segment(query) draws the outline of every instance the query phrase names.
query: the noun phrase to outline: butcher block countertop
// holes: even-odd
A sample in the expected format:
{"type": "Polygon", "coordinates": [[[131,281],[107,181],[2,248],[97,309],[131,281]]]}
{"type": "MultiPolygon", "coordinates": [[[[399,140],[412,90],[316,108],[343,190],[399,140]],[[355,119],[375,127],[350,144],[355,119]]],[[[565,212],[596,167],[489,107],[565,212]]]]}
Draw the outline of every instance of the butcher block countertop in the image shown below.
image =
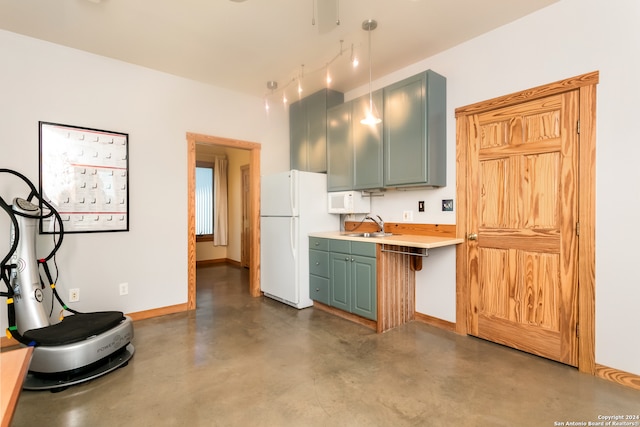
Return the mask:
{"type": "Polygon", "coordinates": [[[393,245],[409,247],[429,249],[453,245],[463,243],[463,238],[424,235],[406,234],[393,234],[382,237],[367,237],[353,236],[356,231],[350,231],[344,232],[336,231],[334,232],[318,232],[309,234],[310,237],[326,238],[331,239],[346,240],[393,245]]]}
{"type": "Polygon", "coordinates": [[[32,357],[33,347],[26,347],[15,350],[3,351],[0,355],[0,364],[2,367],[2,379],[0,387],[0,399],[1,423],[2,427],[9,426],[11,422],[19,397],[25,377],[32,357]]]}

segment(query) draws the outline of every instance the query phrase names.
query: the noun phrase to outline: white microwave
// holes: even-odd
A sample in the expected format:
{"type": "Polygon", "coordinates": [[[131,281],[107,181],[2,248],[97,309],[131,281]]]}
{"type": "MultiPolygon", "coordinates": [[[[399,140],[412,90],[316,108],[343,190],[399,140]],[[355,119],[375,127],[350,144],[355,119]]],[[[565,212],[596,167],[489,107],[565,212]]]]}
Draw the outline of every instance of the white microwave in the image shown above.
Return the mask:
{"type": "Polygon", "coordinates": [[[370,197],[363,195],[363,193],[359,191],[341,191],[337,192],[328,192],[328,212],[335,214],[345,214],[366,213],[370,213],[370,197]]]}

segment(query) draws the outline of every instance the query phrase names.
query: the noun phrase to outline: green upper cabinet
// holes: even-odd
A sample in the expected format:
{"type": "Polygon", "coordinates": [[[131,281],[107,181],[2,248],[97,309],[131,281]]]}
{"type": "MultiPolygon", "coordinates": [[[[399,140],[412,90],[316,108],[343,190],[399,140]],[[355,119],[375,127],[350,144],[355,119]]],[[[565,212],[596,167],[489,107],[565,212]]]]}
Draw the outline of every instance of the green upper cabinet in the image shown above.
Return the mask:
{"type": "Polygon", "coordinates": [[[384,88],[383,140],[384,154],[384,187],[419,186],[446,186],[446,78],[429,70],[384,88]]]}
{"type": "Polygon", "coordinates": [[[327,165],[326,137],[327,133],[327,109],[335,105],[341,104],[344,98],[342,93],[328,89],[323,89],[309,96],[291,104],[289,108],[290,136],[290,168],[313,172],[327,172],[327,165]]]}
{"type": "MultiPolygon", "coordinates": [[[[369,94],[329,109],[327,113],[327,159],[328,191],[361,190],[379,188],[383,187],[382,136],[382,124],[374,125],[366,125],[359,122],[365,116],[369,109],[369,94]]],[[[372,94],[373,103],[380,112],[382,108],[382,89],[372,94]]]]}
{"type": "MultiPolygon", "coordinates": [[[[368,94],[352,101],[352,125],[353,141],[354,163],[354,174],[353,189],[358,190],[383,188],[383,152],[382,135],[383,127],[382,123],[375,125],[362,124],[361,121],[367,114],[370,108],[370,99],[368,94]]],[[[381,90],[372,93],[373,114],[379,117],[382,115],[383,97],[383,91],[381,90]]]]}
{"type": "Polygon", "coordinates": [[[306,104],[301,101],[290,104],[289,111],[290,145],[290,163],[291,169],[301,169],[301,164],[306,168],[308,164],[307,158],[308,148],[308,129],[306,108],[306,104]]]}
{"type": "Polygon", "coordinates": [[[327,111],[327,183],[328,191],[339,191],[352,189],[353,183],[353,158],[352,141],[351,118],[351,103],[345,103],[333,107],[327,111]]]}

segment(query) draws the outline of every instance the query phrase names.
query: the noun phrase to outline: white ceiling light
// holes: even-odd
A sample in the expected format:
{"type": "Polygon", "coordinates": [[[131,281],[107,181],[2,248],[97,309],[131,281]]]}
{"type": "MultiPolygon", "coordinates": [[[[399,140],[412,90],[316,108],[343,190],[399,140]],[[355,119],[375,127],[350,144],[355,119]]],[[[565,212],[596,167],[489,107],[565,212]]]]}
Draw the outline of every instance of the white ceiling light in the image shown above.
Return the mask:
{"type": "Polygon", "coordinates": [[[354,46],[355,45],[351,44],[351,54],[350,61],[352,64],[353,68],[355,68],[359,65],[359,61],[354,51],[354,46]]]}
{"type": "Polygon", "coordinates": [[[369,68],[369,95],[370,101],[369,110],[367,113],[365,118],[361,120],[361,124],[371,125],[375,125],[381,123],[381,119],[375,115],[374,110],[372,99],[372,86],[371,45],[371,32],[377,28],[377,21],[370,19],[363,21],[362,26],[363,30],[368,31],[369,68]]]}

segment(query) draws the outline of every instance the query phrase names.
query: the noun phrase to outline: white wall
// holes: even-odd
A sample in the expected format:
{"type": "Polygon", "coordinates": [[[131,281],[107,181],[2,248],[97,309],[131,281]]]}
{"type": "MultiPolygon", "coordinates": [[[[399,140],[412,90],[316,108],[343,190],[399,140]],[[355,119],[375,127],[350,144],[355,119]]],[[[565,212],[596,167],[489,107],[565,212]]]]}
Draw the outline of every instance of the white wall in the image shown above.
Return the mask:
{"type": "MultiPolygon", "coordinates": [[[[187,164],[186,133],[193,132],[262,143],[262,173],[288,169],[288,120],[284,111],[272,108],[268,117],[265,113],[262,100],[124,63],[6,32],[0,30],[0,51],[3,59],[0,69],[0,167],[14,169],[26,175],[38,185],[38,120],[129,133],[130,232],[67,234],[57,257],[60,274],[58,289],[65,298],[70,288],[80,288],[81,301],[71,307],[84,311],[115,309],[130,313],[187,302],[187,164]],[[117,285],[122,282],[129,282],[129,296],[119,296],[117,285]]],[[[9,175],[0,176],[0,195],[10,203],[14,196],[28,196],[26,187],[9,175]]],[[[6,214],[0,215],[0,254],[5,255],[9,247],[9,221],[6,214]]],[[[0,319],[2,329],[6,328],[6,308],[2,303],[0,319]]]]}
{"type": "MultiPolygon", "coordinates": [[[[633,127],[640,115],[639,92],[636,79],[640,74],[640,3],[636,0],[618,0],[611,2],[596,0],[563,0],[542,10],[466,43],[374,81],[374,90],[429,68],[447,77],[448,186],[447,190],[423,194],[428,207],[438,205],[441,192],[455,199],[455,108],[589,72],[599,70],[597,118],[596,211],[596,363],[640,375],[640,317],[637,312],[640,299],[640,278],[637,267],[640,251],[633,235],[640,213],[640,169],[637,165],[640,154],[640,143],[633,127]]],[[[438,255],[451,268],[429,270],[431,260],[426,262],[424,271],[418,276],[417,310],[447,320],[455,320],[455,276],[450,275],[456,259],[454,253],[438,255]]],[[[394,195],[394,204],[385,205],[375,200],[373,209],[394,220],[403,209],[415,209],[417,196],[408,192],[394,195]]],[[[345,94],[345,99],[351,99],[367,91],[365,86],[345,94]]],[[[440,216],[426,213],[420,222],[439,222],[440,216]]]]}

